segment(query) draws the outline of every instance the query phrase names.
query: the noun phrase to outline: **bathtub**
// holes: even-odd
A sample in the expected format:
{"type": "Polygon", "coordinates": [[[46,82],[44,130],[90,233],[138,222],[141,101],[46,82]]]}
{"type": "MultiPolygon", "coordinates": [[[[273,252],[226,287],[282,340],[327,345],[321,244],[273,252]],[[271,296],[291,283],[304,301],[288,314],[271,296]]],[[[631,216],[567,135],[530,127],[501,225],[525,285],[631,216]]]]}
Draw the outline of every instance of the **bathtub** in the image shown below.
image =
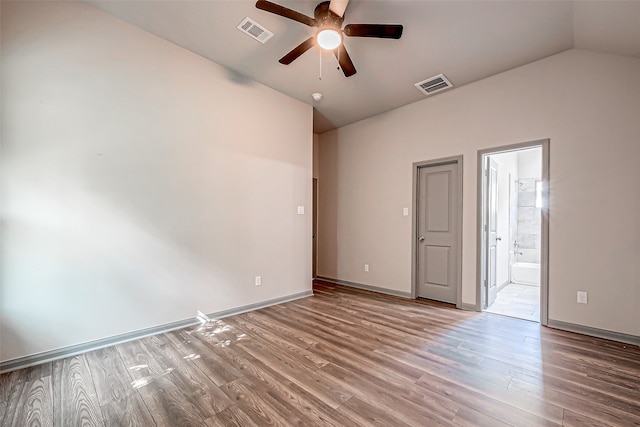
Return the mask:
{"type": "Polygon", "coordinates": [[[540,264],[536,263],[517,262],[511,266],[511,282],[521,284],[539,286],[540,282],[540,264]]]}

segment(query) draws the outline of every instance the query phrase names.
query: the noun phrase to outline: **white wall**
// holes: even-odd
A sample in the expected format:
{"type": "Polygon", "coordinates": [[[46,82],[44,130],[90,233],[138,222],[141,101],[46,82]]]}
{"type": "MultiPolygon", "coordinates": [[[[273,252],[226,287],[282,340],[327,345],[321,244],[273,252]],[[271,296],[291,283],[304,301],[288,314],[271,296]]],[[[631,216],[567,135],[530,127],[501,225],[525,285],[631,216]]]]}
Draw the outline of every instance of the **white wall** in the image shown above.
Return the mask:
{"type": "Polygon", "coordinates": [[[210,313],[296,294],[311,290],[311,215],[296,215],[296,205],[311,206],[312,158],[312,108],[252,81],[239,82],[224,68],[81,3],[11,2],[2,3],[2,298],[1,361],[194,317],[197,310],[210,313]],[[262,275],[262,287],[254,287],[255,275],[262,275]]]}
{"type": "Polygon", "coordinates": [[[321,135],[321,175],[324,181],[320,204],[319,275],[407,292],[411,289],[411,218],[401,216],[402,207],[411,206],[413,162],[459,155],[464,155],[463,190],[463,246],[462,299],[465,304],[476,304],[476,276],[477,150],[550,137],[550,292],[549,313],[550,319],[640,336],[640,167],[640,59],[576,50],[571,50],[351,125],[321,135]],[[589,305],[576,305],[576,290],[589,291],[589,305]],[[370,263],[370,273],[360,271],[364,259],[370,263]],[[607,84],[593,85],[605,75],[607,84]]]}
{"type": "Polygon", "coordinates": [[[517,161],[519,172],[519,179],[533,178],[540,179],[542,175],[542,171],[541,167],[542,163],[542,149],[531,149],[529,150],[519,151],[517,161]]]}

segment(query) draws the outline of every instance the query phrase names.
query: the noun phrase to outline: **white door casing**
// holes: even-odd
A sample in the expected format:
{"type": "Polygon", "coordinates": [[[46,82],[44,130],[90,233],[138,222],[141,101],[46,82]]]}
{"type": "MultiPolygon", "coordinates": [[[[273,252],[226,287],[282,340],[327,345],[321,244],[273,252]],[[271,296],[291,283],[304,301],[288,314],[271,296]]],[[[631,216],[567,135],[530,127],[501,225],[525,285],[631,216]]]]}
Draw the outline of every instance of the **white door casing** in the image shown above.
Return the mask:
{"type": "Polygon", "coordinates": [[[498,219],[498,166],[497,162],[488,156],[487,159],[487,193],[488,197],[487,202],[487,222],[485,226],[487,231],[487,253],[488,257],[487,280],[487,294],[486,299],[487,303],[487,307],[493,304],[497,296],[497,242],[499,238],[497,234],[498,227],[497,223],[498,219]]]}

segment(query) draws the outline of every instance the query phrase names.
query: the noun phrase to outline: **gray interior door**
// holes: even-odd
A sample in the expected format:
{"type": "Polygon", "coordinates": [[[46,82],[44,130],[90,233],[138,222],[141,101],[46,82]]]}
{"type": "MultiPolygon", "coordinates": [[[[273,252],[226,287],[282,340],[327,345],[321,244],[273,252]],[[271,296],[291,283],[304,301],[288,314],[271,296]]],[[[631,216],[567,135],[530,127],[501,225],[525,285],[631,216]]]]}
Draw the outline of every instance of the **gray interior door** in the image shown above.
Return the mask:
{"type": "Polygon", "coordinates": [[[418,199],[417,244],[417,259],[418,271],[417,296],[455,304],[457,300],[458,278],[458,253],[459,249],[458,208],[458,163],[452,163],[443,165],[420,167],[418,173],[418,184],[417,195],[418,199]]]}
{"type": "Polygon", "coordinates": [[[487,277],[488,281],[487,286],[487,307],[491,305],[495,300],[497,295],[497,225],[498,214],[497,209],[498,203],[497,199],[498,191],[498,164],[488,156],[488,166],[487,164],[488,175],[487,204],[488,202],[487,223],[487,277]]]}

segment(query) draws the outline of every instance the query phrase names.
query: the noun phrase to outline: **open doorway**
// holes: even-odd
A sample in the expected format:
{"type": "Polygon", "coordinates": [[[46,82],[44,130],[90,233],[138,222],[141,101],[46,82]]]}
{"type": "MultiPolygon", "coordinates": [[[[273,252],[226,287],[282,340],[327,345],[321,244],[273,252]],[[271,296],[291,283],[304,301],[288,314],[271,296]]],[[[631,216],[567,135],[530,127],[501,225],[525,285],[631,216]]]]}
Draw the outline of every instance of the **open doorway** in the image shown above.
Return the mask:
{"type": "Polygon", "coordinates": [[[479,306],[484,311],[539,322],[546,324],[547,314],[548,224],[548,140],[544,140],[478,152],[480,205],[479,210],[480,277],[479,284],[479,306]]]}

